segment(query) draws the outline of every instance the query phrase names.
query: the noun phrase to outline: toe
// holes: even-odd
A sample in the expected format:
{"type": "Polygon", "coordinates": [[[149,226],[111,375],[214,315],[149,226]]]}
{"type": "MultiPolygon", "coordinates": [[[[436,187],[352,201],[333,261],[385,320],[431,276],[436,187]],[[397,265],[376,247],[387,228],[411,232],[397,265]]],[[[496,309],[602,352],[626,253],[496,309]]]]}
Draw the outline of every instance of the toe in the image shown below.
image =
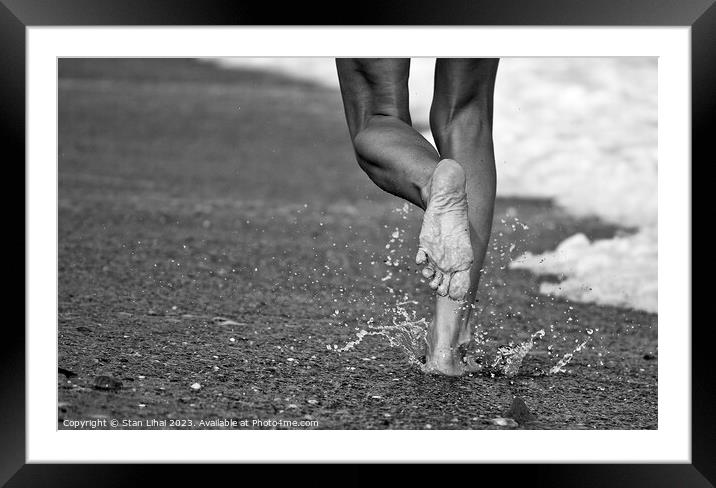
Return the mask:
{"type": "Polygon", "coordinates": [[[436,270],[433,278],[429,285],[433,290],[436,290],[439,286],[442,280],[443,276],[441,272],[437,270],[436,270]]]}
{"type": "Polygon", "coordinates": [[[423,249],[419,249],[416,256],[416,264],[421,265],[419,264],[423,264],[427,262],[427,254],[423,249]]]}
{"type": "Polygon", "coordinates": [[[435,273],[435,270],[430,266],[426,266],[422,271],[422,276],[426,279],[431,279],[435,273]]]}
{"type": "Polygon", "coordinates": [[[440,285],[437,290],[437,293],[441,296],[447,296],[449,291],[450,287],[451,276],[447,274],[445,275],[444,275],[443,279],[440,285]]]}
{"type": "Polygon", "coordinates": [[[467,293],[469,286],[469,270],[456,272],[453,276],[450,282],[449,293],[450,297],[456,300],[462,300],[467,293]]]}

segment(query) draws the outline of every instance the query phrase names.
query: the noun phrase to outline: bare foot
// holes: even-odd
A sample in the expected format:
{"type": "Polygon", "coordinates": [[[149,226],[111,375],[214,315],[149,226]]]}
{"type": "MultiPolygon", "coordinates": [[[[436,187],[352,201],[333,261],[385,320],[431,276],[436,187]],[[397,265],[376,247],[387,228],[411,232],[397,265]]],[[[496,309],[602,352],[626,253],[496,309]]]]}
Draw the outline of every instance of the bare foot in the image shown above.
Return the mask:
{"type": "Polygon", "coordinates": [[[468,353],[468,343],[460,343],[459,334],[447,323],[443,323],[441,327],[436,318],[432,322],[427,332],[425,355],[422,370],[427,373],[443,374],[450,376],[457,376],[467,373],[478,372],[482,370],[482,366],[468,353]]]}
{"type": "Polygon", "coordinates": [[[434,350],[426,357],[426,361],[422,368],[424,372],[429,373],[442,374],[450,376],[460,376],[465,372],[466,366],[459,354],[454,348],[445,348],[447,349],[434,350]]]}
{"type": "Polygon", "coordinates": [[[482,365],[476,361],[474,357],[465,354],[465,350],[461,347],[434,349],[428,347],[428,353],[425,358],[425,362],[422,368],[425,373],[441,374],[449,376],[459,376],[463,374],[479,372],[483,369],[482,365]]]}
{"type": "Polygon", "coordinates": [[[419,248],[416,258],[417,265],[425,264],[422,274],[427,279],[431,279],[429,286],[442,296],[447,296],[456,300],[463,300],[468,290],[470,269],[473,262],[473,255],[469,232],[468,209],[465,187],[466,182],[464,170],[455,160],[444,159],[436,167],[429,183],[428,200],[419,239],[419,248]]]}

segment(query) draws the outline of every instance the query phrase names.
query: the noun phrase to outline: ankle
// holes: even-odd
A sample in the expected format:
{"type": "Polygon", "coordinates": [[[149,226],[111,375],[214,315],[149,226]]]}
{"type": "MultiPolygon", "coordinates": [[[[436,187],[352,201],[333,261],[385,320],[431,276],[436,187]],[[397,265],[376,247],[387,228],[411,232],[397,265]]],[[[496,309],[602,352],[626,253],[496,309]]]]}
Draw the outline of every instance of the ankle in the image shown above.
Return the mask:
{"type": "Polygon", "coordinates": [[[443,354],[450,351],[457,351],[460,345],[460,334],[458,330],[451,330],[447,328],[441,328],[433,325],[429,331],[428,350],[428,354],[432,354],[439,353],[443,354]]]}

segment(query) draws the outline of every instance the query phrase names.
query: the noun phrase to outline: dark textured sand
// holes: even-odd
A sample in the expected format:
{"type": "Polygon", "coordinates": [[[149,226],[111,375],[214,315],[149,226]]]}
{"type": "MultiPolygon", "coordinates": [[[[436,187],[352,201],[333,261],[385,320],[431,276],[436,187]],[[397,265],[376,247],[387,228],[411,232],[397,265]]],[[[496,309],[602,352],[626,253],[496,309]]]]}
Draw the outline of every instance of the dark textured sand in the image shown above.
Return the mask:
{"type": "Polygon", "coordinates": [[[201,419],[259,419],[316,420],[322,429],[464,429],[501,428],[485,421],[504,414],[518,395],[537,418],[518,428],[555,429],[653,429],[657,427],[657,315],[553,299],[538,295],[539,279],[525,272],[506,269],[507,262],[524,251],[546,251],[577,231],[596,239],[622,231],[597,220],[577,220],[545,201],[499,199],[481,301],[481,326],[490,347],[524,340],[540,328],[548,331],[513,378],[478,375],[456,379],[424,375],[382,337],[369,337],[346,354],[328,351],[326,345],[345,345],[370,317],[387,324],[394,299],[386,285],[405,291],[421,305],[411,306],[421,317],[429,314],[430,293],[411,264],[421,214],[416,209],[406,216],[394,210],[403,203],[375,188],[353,160],[338,93],[266,74],[224,71],[190,60],[64,60],[60,62],[59,108],[59,365],[77,376],[58,375],[58,428],[68,419],[190,420],[195,427],[201,419]],[[394,269],[394,278],[384,282],[386,246],[395,227],[404,230],[404,245],[396,253],[406,263],[394,269]],[[543,374],[563,355],[587,338],[586,329],[595,330],[586,346],[559,375],[543,374]],[[98,375],[120,380],[121,388],[95,388],[98,375]],[[513,226],[515,216],[530,229],[513,226]]]}

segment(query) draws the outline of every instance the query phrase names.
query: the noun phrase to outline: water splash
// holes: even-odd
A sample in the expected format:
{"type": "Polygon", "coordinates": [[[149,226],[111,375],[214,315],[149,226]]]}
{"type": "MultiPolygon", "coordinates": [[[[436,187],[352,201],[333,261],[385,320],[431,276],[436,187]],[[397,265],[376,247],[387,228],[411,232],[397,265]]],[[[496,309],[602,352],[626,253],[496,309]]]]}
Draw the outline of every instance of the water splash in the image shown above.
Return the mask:
{"type": "Polygon", "coordinates": [[[407,356],[409,363],[420,365],[425,352],[428,323],[426,319],[417,317],[417,312],[408,310],[406,306],[411,304],[418,305],[417,301],[408,299],[408,295],[404,294],[402,301],[396,301],[391,309],[392,317],[390,325],[375,325],[372,318],[366,323],[367,328],[358,330],[355,340],[349,342],[342,347],[334,345],[333,350],[337,352],[346,352],[356,347],[368,336],[382,336],[387,340],[391,347],[399,347],[407,356]]]}
{"type": "Polygon", "coordinates": [[[550,368],[549,374],[555,374],[566,371],[564,368],[573,358],[575,353],[580,352],[587,344],[591,338],[590,336],[581,343],[571,352],[567,353],[559,360],[557,364],[550,368]]]}
{"type": "Polygon", "coordinates": [[[400,322],[396,320],[392,325],[383,326],[377,325],[368,325],[368,329],[362,329],[357,332],[355,340],[348,342],[344,347],[333,349],[337,352],[346,352],[358,346],[366,336],[381,336],[388,340],[391,347],[398,347],[407,355],[409,363],[418,365],[422,365],[422,357],[424,353],[426,342],[426,335],[428,325],[426,319],[419,319],[415,321],[408,321],[400,322]]]}
{"type": "Polygon", "coordinates": [[[498,348],[498,352],[491,366],[494,369],[496,369],[508,377],[516,375],[524,359],[533,348],[536,340],[541,339],[545,334],[545,330],[541,329],[530,336],[530,339],[517,345],[509,345],[498,348]]]}
{"type": "MultiPolygon", "coordinates": [[[[386,325],[376,324],[372,316],[361,327],[356,327],[355,339],[340,347],[336,344],[328,345],[328,349],[337,352],[346,352],[358,347],[367,336],[381,336],[393,347],[397,347],[405,353],[409,363],[422,367],[427,344],[428,319],[419,316],[411,305],[420,305],[401,287],[410,288],[414,283],[412,278],[401,274],[403,262],[407,253],[403,248],[405,244],[405,230],[399,226],[386,227],[390,233],[384,249],[383,263],[386,267],[385,272],[377,285],[388,292],[388,300],[381,301],[385,313],[379,320],[390,323],[386,325]]],[[[510,327],[509,319],[520,312],[512,312],[512,306],[507,305],[509,312],[505,315],[497,313],[498,309],[490,305],[489,289],[504,286],[504,282],[494,283],[488,274],[482,286],[488,290],[488,304],[481,306],[481,316],[484,312],[490,317],[484,322],[490,325],[473,333],[473,350],[471,360],[487,366],[483,371],[495,376],[513,377],[517,375],[525,359],[539,341],[548,335],[553,342],[560,336],[553,323],[549,328],[549,334],[543,329],[533,332],[527,341],[499,347],[496,352],[488,352],[488,329],[510,327]]],[[[522,237],[514,234],[529,228],[513,215],[501,221],[506,231],[512,234],[512,243],[494,243],[492,256],[488,257],[492,265],[504,269],[517,252],[515,242],[522,241],[522,237]]],[[[564,371],[564,367],[587,345],[594,331],[588,330],[589,337],[572,351],[566,354],[551,368],[547,374],[556,374],[564,371]]],[[[406,203],[402,208],[393,209],[406,221],[411,207],[406,203]]],[[[577,322],[571,315],[572,307],[565,311],[567,323],[573,324],[577,322]]],[[[548,355],[552,355],[552,343],[548,347],[548,355]]],[[[371,295],[376,298],[372,290],[371,295]]]]}
{"type": "MultiPolygon", "coordinates": [[[[425,318],[418,317],[416,311],[407,309],[411,305],[418,305],[417,301],[411,299],[408,293],[400,289],[397,280],[400,267],[404,258],[403,247],[405,230],[397,225],[392,231],[389,239],[385,246],[386,255],[384,261],[387,268],[386,273],[380,280],[392,299],[392,304],[387,305],[391,323],[387,325],[379,325],[374,323],[374,319],[370,318],[366,324],[366,328],[359,329],[354,340],[350,341],[342,347],[334,345],[333,350],[337,352],[345,352],[357,347],[367,336],[380,336],[386,339],[391,347],[397,347],[403,351],[411,364],[421,365],[427,343],[426,340],[429,323],[425,318]]],[[[402,220],[407,220],[412,207],[406,203],[401,207],[393,210],[400,215],[402,220]]]]}

